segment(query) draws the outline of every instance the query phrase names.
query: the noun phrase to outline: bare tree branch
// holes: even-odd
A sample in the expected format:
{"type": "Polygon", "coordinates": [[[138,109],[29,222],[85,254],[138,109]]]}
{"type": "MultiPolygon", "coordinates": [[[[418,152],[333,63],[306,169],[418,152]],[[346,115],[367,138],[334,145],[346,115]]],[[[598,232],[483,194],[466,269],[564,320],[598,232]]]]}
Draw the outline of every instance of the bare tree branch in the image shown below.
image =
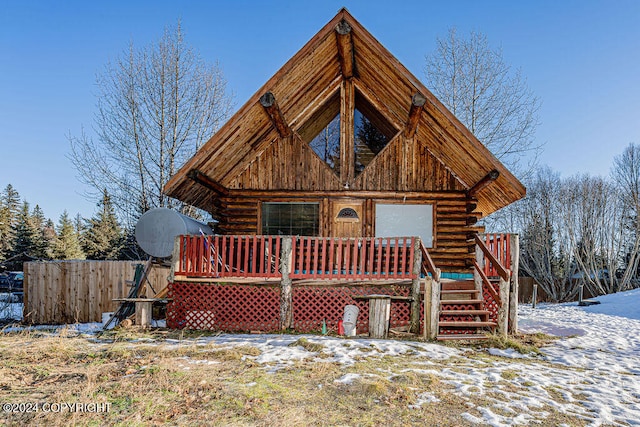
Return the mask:
{"type": "Polygon", "coordinates": [[[131,224],[145,211],[154,207],[173,207],[177,204],[162,193],[162,188],[171,177],[219,127],[229,115],[233,106],[231,97],[226,91],[226,82],[219,64],[209,66],[185,43],[180,23],[174,28],[167,28],[158,42],[141,49],[135,48],[133,44],[113,63],[109,62],[97,77],[97,110],[94,124],[96,135],[95,141],[82,130],[79,136],[68,135],[71,148],[70,157],[79,174],[79,179],[93,189],[85,196],[92,200],[99,200],[104,190],[108,191],[125,224],[131,224]]]}

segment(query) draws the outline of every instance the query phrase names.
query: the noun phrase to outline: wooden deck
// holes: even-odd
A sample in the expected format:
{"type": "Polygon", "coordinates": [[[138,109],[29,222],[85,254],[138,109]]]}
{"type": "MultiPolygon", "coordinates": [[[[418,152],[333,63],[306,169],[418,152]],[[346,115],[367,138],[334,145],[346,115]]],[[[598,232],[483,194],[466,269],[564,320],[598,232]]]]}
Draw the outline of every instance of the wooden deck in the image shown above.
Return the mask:
{"type": "Polygon", "coordinates": [[[307,323],[312,326],[326,319],[335,323],[341,309],[362,296],[383,293],[391,297],[400,295],[410,301],[408,311],[395,321],[407,322],[412,332],[417,334],[421,328],[426,339],[469,339],[483,337],[486,331],[496,331],[504,335],[509,330],[517,330],[515,302],[518,296],[509,295],[517,286],[511,270],[517,257],[517,240],[508,234],[476,235],[476,259],[467,270],[460,272],[463,279],[447,277],[434,262],[428,251],[417,237],[350,238],[283,236],[243,236],[229,235],[177,237],[173,256],[172,279],[176,292],[190,296],[187,301],[200,301],[198,307],[185,305],[176,325],[189,324],[189,316],[200,316],[202,321],[193,327],[211,327],[221,321],[227,327],[243,329],[242,325],[252,325],[260,312],[281,313],[278,319],[260,320],[260,324],[279,325],[281,329],[295,328],[301,319],[308,319],[307,323]],[[231,323],[222,314],[223,307],[212,309],[218,299],[234,306],[233,313],[244,313],[231,323]],[[221,287],[205,287],[206,283],[219,283],[221,287]],[[420,307],[424,310],[421,322],[420,307]],[[214,302],[204,304],[212,297],[214,302]]]}

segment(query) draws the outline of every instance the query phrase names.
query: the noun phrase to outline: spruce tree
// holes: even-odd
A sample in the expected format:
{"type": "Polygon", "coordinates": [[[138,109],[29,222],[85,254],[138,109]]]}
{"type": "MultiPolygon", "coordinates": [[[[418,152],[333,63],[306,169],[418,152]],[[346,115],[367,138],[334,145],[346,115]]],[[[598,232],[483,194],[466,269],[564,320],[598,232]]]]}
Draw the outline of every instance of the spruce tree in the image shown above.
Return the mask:
{"type": "Polygon", "coordinates": [[[79,239],[72,221],[69,217],[68,213],[65,209],[59,220],[57,230],[57,236],[54,245],[54,251],[53,253],[55,258],[64,260],[69,259],[86,259],[85,255],[80,244],[79,239]]]}
{"type": "Polygon", "coordinates": [[[14,231],[17,224],[18,216],[20,209],[20,197],[18,193],[9,183],[0,195],[0,260],[8,258],[13,251],[13,247],[12,246],[15,239],[15,233],[14,231]]]}
{"type": "Polygon", "coordinates": [[[111,199],[107,191],[104,189],[102,201],[98,205],[99,209],[93,218],[88,220],[86,231],[83,236],[83,246],[88,258],[97,260],[118,259],[121,250],[123,245],[123,233],[116,217],[111,199]]]}
{"type": "Polygon", "coordinates": [[[39,259],[50,259],[51,255],[51,246],[52,242],[50,233],[47,229],[47,221],[41,208],[37,205],[36,205],[31,215],[31,220],[32,226],[36,232],[35,236],[33,252],[31,255],[39,259]]]}
{"type": "Polygon", "coordinates": [[[46,258],[51,260],[54,256],[54,247],[57,236],[54,223],[51,219],[47,219],[44,226],[43,231],[44,238],[47,242],[48,249],[46,258]]]}
{"type": "Polygon", "coordinates": [[[35,257],[37,241],[39,232],[34,225],[30,214],[29,203],[24,201],[18,215],[16,224],[13,228],[13,238],[12,247],[10,253],[11,256],[17,256],[24,254],[31,257],[35,257]]]}

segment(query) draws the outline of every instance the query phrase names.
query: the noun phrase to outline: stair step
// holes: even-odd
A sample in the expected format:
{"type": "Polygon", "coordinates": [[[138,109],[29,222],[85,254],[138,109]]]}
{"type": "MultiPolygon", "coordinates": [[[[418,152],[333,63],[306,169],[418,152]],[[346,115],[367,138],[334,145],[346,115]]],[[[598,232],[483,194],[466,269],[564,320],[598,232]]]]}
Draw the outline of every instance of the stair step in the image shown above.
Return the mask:
{"type": "Polygon", "coordinates": [[[484,303],[482,299],[461,299],[459,300],[442,300],[440,301],[441,305],[449,304],[460,305],[468,305],[484,303]]]}
{"type": "Polygon", "coordinates": [[[444,315],[465,316],[463,315],[476,316],[487,315],[491,313],[487,310],[441,310],[439,315],[444,315]]]}
{"type": "Polygon", "coordinates": [[[497,326],[497,322],[487,321],[441,321],[437,324],[441,327],[493,327],[497,326]]]}
{"type": "Polygon", "coordinates": [[[440,341],[449,340],[476,340],[487,339],[487,336],[483,334],[442,334],[444,335],[439,335],[435,338],[440,341]]]}
{"type": "Polygon", "coordinates": [[[474,289],[449,289],[447,290],[443,290],[442,289],[441,294],[446,294],[448,295],[453,294],[470,294],[472,293],[477,294],[481,292],[480,290],[474,289]]]}
{"type": "Polygon", "coordinates": [[[441,285],[441,289],[444,290],[454,290],[471,289],[475,289],[475,285],[474,281],[468,280],[470,281],[452,281],[442,282],[441,285]]]}

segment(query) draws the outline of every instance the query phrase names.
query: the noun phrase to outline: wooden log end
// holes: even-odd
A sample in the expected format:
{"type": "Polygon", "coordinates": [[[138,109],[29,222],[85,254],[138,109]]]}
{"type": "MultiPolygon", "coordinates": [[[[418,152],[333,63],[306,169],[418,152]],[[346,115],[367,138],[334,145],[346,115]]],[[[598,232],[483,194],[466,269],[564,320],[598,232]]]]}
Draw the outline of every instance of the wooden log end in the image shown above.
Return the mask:
{"type": "Polygon", "coordinates": [[[343,19],[336,26],[336,32],[341,35],[346,35],[350,33],[352,29],[352,28],[348,23],[347,21],[343,19]]]}
{"type": "Polygon", "coordinates": [[[416,106],[417,107],[421,107],[425,105],[426,101],[427,100],[425,96],[419,92],[416,92],[412,97],[412,105],[416,106]]]}
{"type": "Polygon", "coordinates": [[[275,97],[272,92],[268,91],[260,97],[260,102],[263,107],[268,108],[273,106],[275,102],[275,97]]]}

